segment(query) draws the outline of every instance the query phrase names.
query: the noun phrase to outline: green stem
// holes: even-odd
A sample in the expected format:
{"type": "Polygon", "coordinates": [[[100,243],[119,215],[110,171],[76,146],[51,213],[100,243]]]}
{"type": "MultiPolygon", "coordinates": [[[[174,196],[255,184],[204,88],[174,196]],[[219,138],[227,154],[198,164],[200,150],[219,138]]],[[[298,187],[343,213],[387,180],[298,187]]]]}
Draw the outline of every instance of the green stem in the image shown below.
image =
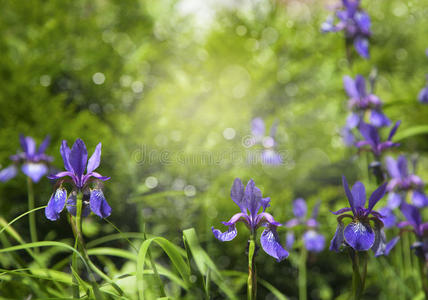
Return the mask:
{"type": "Polygon", "coordinates": [[[299,294],[299,300],[306,300],[307,298],[307,288],[306,283],[307,285],[306,272],[307,252],[306,247],[302,246],[300,255],[299,268],[298,280],[299,294]]]}
{"type": "Polygon", "coordinates": [[[363,264],[363,276],[361,276],[360,269],[360,265],[359,256],[358,252],[351,248],[349,248],[349,251],[352,262],[353,271],[352,298],[353,300],[357,300],[361,299],[362,294],[363,294],[365,278],[366,271],[367,265],[367,256],[365,256],[363,264]]]}
{"type": "MultiPolygon", "coordinates": [[[[27,182],[28,202],[28,208],[29,210],[33,210],[35,206],[34,195],[33,185],[32,181],[30,177],[27,177],[27,182]]],[[[38,241],[37,234],[37,229],[36,224],[35,213],[30,213],[29,216],[29,224],[31,240],[34,243],[38,241]]],[[[35,248],[34,250],[37,254],[39,249],[35,248]]]]}
{"type": "MultiPolygon", "coordinates": [[[[160,297],[165,297],[166,295],[164,287],[162,280],[159,275],[157,268],[153,259],[151,253],[150,249],[147,250],[147,255],[149,259],[151,266],[152,269],[155,276],[156,277],[159,284],[159,289],[160,297]]],[[[145,229],[145,224],[144,222],[142,226],[144,239],[143,242],[147,239],[145,229]]]]}
{"type": "Polygon", "coordinates": [[[256,252],[255,233],[252,233],[249,241],[248,250],[248,271],[247,292],[247,299],[250,300],[254,300],[256,299],[257,291],[257,278],[255,260],[256,252]]]}
{"type": "MultiPolygon", "coordinates": [[[[76,199],[77,197],[76,204],[76,216],[72,219],[72,227],[74,227],[73,231],[75,235],[75,242],[74,247],[78,252],[79,250],[79,238],[81,235],[81,224],[82,202],[82,197],[83,197],[82,193],[78,193],[76,199]],[[74,218],[74,226],[73,225],[73,220],[74,218]]],[[[77,278],[73,275],[73,283],[75,283],[73,290],[73,297],[74,299],[78,299],[80,298],[80,294],[79,285],[77,278]]],[[[74,251],[72,258],[72,267],[77,274],[78,274],[77,254],[74,251]]]]}
{"type": "Polygon", "coordinates": [[[425,299],[428,299],[428,281],[426,264],[425,260],[421,257],[418,257],[419,261],[419,273],[422,285],[422,289],[423,289],[425,295],[425,299]]]}

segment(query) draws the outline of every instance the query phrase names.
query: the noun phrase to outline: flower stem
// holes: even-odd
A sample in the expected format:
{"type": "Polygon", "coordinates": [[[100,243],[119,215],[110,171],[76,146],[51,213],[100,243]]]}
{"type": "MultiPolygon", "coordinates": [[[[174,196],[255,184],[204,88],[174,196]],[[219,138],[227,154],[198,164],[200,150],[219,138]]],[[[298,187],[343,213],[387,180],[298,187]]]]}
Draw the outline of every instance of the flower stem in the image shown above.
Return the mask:
{"type": "Polygon", "coordinates": [[[307,252],[306,247],[302,246],[300,255],[299,268],[298,282],[299,292],[299,300],[306,300],[307,298],[307,288],[306,283],[307,285],[306,274],[307,252]]]}
{"type": "Polygon", "coordinates": [[[247,299],[250,300],[256,300],[257,290],[257,278],[255,260],[256,254],[256,250],[255,233],[252,233],[248,242],[248,272],[247,293],[247,299]]]}
{"type": "Polygon", "coordinates": [[[365,280],[367,267],[367,254],[366,252],[363,258],[363,271],[361,274],[360,269],[360,265],[359,256],[358,252],[351,248],[349,248],[349,251],[352,262],[353,272],[352,296],[352,300],[357,300],[361,299],[364,289],[365,280]]]}
{"type": "MultiPolygon", "coordinates": [[[[35,207],[33,184],[33,183],[30,177],[27,177],[27,183],[28,203],[28,209],[32,211],[35,207]]],[[[34,243],[38,241],[37,234],[37,229],[36,224],[35,213],[30,213],[29,216],[29,225],[31,240],[34,243]]],[[[35,251],[37,255],[39,249],[35,247],[35,251]]]]}
{"type": "MultiPolygon", "coordinates": [[[[75,235],[75,242],[74,247],[78,252],[79,250],[79,238],[81,235],[81,224],[82,202],[82,197],[83,197],[82,193],[78,193],[76,197],[76,215],[74,218],[74,229],[73,231],[75,235]]],[[[80,299],[80,295],[79,284],[77,279],[74,275],[73,278],[73,283],[75,283],[73,290],[73,298],[75,299],[80,299]]],[[[76,253],[74,251],[72,258],[72,267],[74,271],[78,274],[78,270],[77,257],[76,253]]],[[[72,228],[73,226],[73,219],[72,221],[72,228]]]]}
{"type": "Polygon", "coordinates": [[[425,295],[425,299],[428,299],[428,283],[427,270],[426,263],[423,257],[418,257],[419,263],[419,273],[422,285],[423,290],[425,295]]]}

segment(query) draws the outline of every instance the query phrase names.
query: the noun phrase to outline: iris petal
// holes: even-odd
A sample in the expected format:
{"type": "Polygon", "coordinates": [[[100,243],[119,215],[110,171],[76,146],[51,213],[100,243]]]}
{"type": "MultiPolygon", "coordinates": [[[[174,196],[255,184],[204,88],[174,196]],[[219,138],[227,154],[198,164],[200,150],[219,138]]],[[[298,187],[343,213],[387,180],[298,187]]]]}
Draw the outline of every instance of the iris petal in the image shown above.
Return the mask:
{"type": "Polygon", "coordinates": [[[94,152],[90,158],[87,165],[87,173],[89,173],[93,171],[97,168],[98,168],[100,164],[101,152],[101,143],[99,143],[96,147],[95,151],[94,152]]]}
{"type": "Polygon", "coordinates": [[[329,249],[331,251],[339,252],[340,250],[340,248],[344,240],[344,224],[341,222],[339,222],[334,236],[332,240],[331,241],[329,249]]]}
{"type": "Polygon", "coordinates": [[[325,245],[325,237],[321,234],[318,233],[314,230],[309,230],[304,233],[303,238],[304,243],[305,247],[308,251],[316,252],[320,252],[324,249],[325,245]]]}
{"type": "Polygon", "coordinates": [[[60,188],[56,190],[55,194],[52,195],[45,210],[45,215],[48,219],[53,221],[57,220],[60,216],[61,211],[64,209],[65,204],[67,197],[67,193],[65,189],[61,188],[60,188]]]}
{"type": "Polygon", "coordinates": [[[0,182],[5,182],[11,179],[17,175],[17,170],[16,166],[12,164],[12,165],[0,171],[0,182]]]}
{"type": "Polygon", "coordinates": [[[222,232],[219,230],[212,227],[212,231],[215,237],[219,240],[223,242],[226,241],[230,241],[234,239],[236,237],[237,233],[236,227],[235,224],[231,224],[226,232],[222,232]]]}
{"type": "Polygon", "coordinates": [[[92,211],[93,212],[97,215],[102,218],[104,218],[108,217],[111,213],[111,208],[107,202],[101,189],[95,189],[91,191],[90,198],[89,203],[90,201],[90,207],[92,211]]]}
{"type": "Polygon", "coordinates": [[[279,241],[279,238],[274,226],[268,226],[262,233],[261,237],[260,238],[261,245],[264,251],[271,256],[277,259],[278,262],[288,257],[289,253],[282,247],[279,241]]]}
{"type": "Polygon", "coordinates": [[[373,245],[375,240],[375,235],[372,229],[369,224],[361,223],[363,222],[351,222],[345,229],[343,233],[345,240],[351,247],[357,251],[366,251],[370,249],[373,245]]]}
{"type": "Polygon", "coordinates": [[[48,172],[48,167],[43,163],[37,163],[29,162],[22,165],[21,169],[24,174],[31,178],[32,181],[36,183],[48,172]]]}

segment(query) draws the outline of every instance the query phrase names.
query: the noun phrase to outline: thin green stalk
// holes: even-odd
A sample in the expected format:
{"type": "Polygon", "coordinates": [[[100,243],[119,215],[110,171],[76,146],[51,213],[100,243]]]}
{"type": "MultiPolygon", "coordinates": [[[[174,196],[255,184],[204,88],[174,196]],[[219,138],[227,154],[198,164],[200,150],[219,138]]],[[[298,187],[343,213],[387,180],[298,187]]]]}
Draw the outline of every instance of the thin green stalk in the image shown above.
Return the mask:
{"type": "Polygon", "coordinates": [[[299,300],[306,300],[307,298],[307,281],[306,274],[307,252],[306,247],[302,246],[300,255],[299,266],[298,282],[299,292],[299,300]]]}
{"type": "Polygon", "coordinates": [[[255,260],[256,254],[256,250],[255,233],[253,232],[250,237],[248,248],[248,271],[247,292],[247,299],[250,300],[254,300],[256,299],[257,291],[257,278],[255,260]]]}
{"type": "Polygon", "coordinates": [[[425,299],[428,299],[428,284],[427,269],[425,260],[421,257],[418,257],[419,263],[419,273],[423,291],[424,291],[425,297],[425,299]]]}
{"type": "MultiPolygon", "coordinates": [[[[75,242],[74,246],[75,250],[79,252],[79,238],[81,234],[81,224],[82,202],[82,197],[83,197],[82,193],[78,193],[76,199],[77,197],[76,206],[76,216],[72,219],[72,223],[74,218],[74,228],[73,232],[75,233],[75,242]]],[[[77,277],[73,275],[73,283],[76,283],[73,287],[73,298],[75,299],[79,299],[80,297],[79,283],[77,277]]],[[[72,267],[74,271],[78,274],[77,254],[74,251],[72,258],[72,267]]],[[[73,223],[72,226],[73,228],[73,223]]]]}
{"type": "Polygon", "coordinates": [[[364,289],[365,278],[367,265],[367,257],[366,255],[363,259],[363,271],[361,274],[360,269],[359,253],[353,249],[349,247],[349,252],[352,262],[353,271],[352,298],[354,300],[360,300],[362,296],[364,289]]]}
{"type": "MultiPolygon", "coordinates": [[[[33,184],[33,183],[30,177],[27,177],[27,183],[28,203],[28,209],[32,211],[35,207],[33,184]]],[[[29,214],[29,224],[31,240],[34,243],[38,241],[37,235],[37,231],[35,215],[36,214],[33,213],[29,214]]],[[[39,250],[40,249],[36,248],[34,250],[37,254],[39,250]]]]}
{"type": "MultiPolygon", "coordinates": [[[[155,276],[156,277],[159,284],[159,289],[160,297],[165,297],[166,295],[163,283],[158,272],[154,261],[152,257],[150,249],[147,250],[147,255],[149,259],[151,266],[152,269],[155,276]]],[[[145,224],[144,222],[142,226],[144,239],[143,242],[147,239],[145,229],[145,224]]]]}

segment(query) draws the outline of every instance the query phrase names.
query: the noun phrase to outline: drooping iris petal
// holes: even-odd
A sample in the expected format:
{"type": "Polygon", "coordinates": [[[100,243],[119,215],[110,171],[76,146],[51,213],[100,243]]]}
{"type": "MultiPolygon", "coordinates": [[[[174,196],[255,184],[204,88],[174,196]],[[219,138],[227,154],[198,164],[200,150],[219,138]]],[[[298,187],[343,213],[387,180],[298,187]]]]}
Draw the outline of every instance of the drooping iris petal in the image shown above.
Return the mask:
{"type": "Polygon", "coordinates": [[[316,252],[320,252],[324,249],[325,245],[325,237],[321,234],[318,233],[314,230],[309,230],[304,233],[303,238],[304,243],[305,247],[308,251],[316,252]]]}
{"type": "Polygon", "coordinates": [[[394,238],[388,242],[385,248],[384,255],[389,255],[390,252],[395,246],[399,240],[401,238],[398,236],[394,238]]]}
{"type": "Polygon", "coordinates": [[[81,178],[85,170],[87,161],[87,150],[83,140],[79,139],[77,139],[73,145],[69,155],[69,160],[70,164],[74,171],[75,175],[79,178],[81,178]]]}
{"type": "Polygon", "coordinates": [[[231,190],[231,198],[239,207],[244,214],[246,211],[246,203],[244,197],[244,186],[240,179],[239,178],[235,178],[231,190]]]}
{"type": "Polygon", "coordinates": [[[100,163],[101,153],[101,143],[99,143],[96,147],[96,148],[94,152],[90,158],[87,165],[87,173],[90,173],[99,167],[100,163]]]}
{"type": "Polygon", "coordinates": [[[110,216],[111,212],[111,208],[107,202],[103,193],[101,189],[93,189],[90,194],[90,198],[89,203],[90,201],[90,207],[92,211],[93,212],[100,217],[103,218],[110,216]]]}
{"type": "Polygon", "coordinates": [[[230,226],[226,232],[221,232],[220,230],[216,229],[213,227],[211,228],[214,235],[217,239],[223,242],[225,241],[229,241],[233,240],[236,237],[237,233],[236,227],[234,224],[230,226]]]}
{"type": "Polygon", "coordinates": [[[343,141],[346,146],[352,146],[354,143],[355,139],[354,134],[353,134],[351,129],[346,126],[341,129],[341,134],[343,141]]]}
{"type": "Polygon", "coordinates": [[[370,55],[369,54],[369,43],[367,38],[363,37],[356,37],[354,41],[354,46],[356,50],[360,56],[367,59],[370,55]]]}
{"type": "MultiPolygon", "coordinates": [[[[72,194],[71,194],[67,200],[66,205],[66,207],[68,211],[71,215],[76,216],[77,210],[77,206],[76,208],[77,203],[76,194],[74,193],[72,194]]],[[[86,217],[90,214],[91,210],[88,203],[85,201],[83,201],[82,206],[82,211],[81,215],[82,217],[86,217]]]]}
{"type": "Polygon", "coordinates": [[[368,211],[370,212],[379,200],[385,195],[387,183],[384,183],[374,191],[371,195],[369,199],[368,211]]]}
{"type": "Polygon", "coordinates": [[[53,221],[57,220],[60,216],[60,214],[64,208],[66,201],[67,197],[67,193],[65,189],[61,188],[60,188],[56,190],[56,191],[51,197],[46,208],[45,209],[45,215],[48,219],[53,221]]]}
{"type": "Polygon", "coordinates": [[[346,122],[347,127],[351,129],[357,127],[359,124],[361,120],[361,118],[359,114],[356,113],[352,113],[347,117],[346,122]]]}
{"type": "Polygon", "coordinates": [[[293,201],[293,214],[298,218],[303,218],[306,216],[307,212],[307,206],[305,201],[303,198],[299,198],[293,201]]]}
{"type": "Polygon", "coordinates": [[[22,165],[21,169],[24,174],[31,178],[33,182],[37,183],[48,171],[48,167],[43,163],[37,163],[29,162],[22,165]]]}
{"type": "Polygon", "coordinates": [[[413,190],[412,197],[412,203],[416,206],[420,208],[428,206],[428,199],[424,192],[422,191],[417,190],[413,190]]]}
{"type": "Polygon", "coordinates": [[[363,207],[365,206],[366,198],[366,194],[364,185],[361,182],[357,181],[352,188],[351,192],[354,200],[354,208],[363,207]]]}
{"type": "Polygon", "coordinates": [[[332,240],[331,241],[329,249],[331,251],[339,252],[340,250],[340,248],[344,240],[344,225],[342,222],[338,222],[338,226],[337,226],[335,234],[332,240]]]}
{"type": "Polygon", "coordinates": [[[385,254],[386,244],[386,236],[382,227],[382,226],[381,222],[377,221],[376,221],[374,226],[375,240],[371,249],[374,253],[376,257],[385,254]]]}
{"type": "Polygon", "coordinates": [[[271,256],[277,259],[278,262],[288,257],[289,253],[281,246],[278,235],[274,226],[268,226],[262,233],[261,237],[260,238],[261,245],[264,251],[271,256]]]}
{"type": "Polygon", "coordinates": [[[382,127],[389,126],[390,124],[390,120],[380,111],[376,109],[372,109],[371,111],[370,118],[370,123],[375,126],[378,127],[382,127]]]}
{"type": "Polygon", "coordinates": [[[0,182],[5,182],[11,179],[17,175],[17,169],[15,165],[11,165],[6,168],[2,170],[0,170],[0,182]]]}
{"type": "Polygon", "coordinates": [[[343,233],[345,240],[351,247],[357,251],[366,251],[370,249],[373,245],[375,240],[375,235],[372,229],[369,224],[361,223],[363,222],[352,222],[346,226],[343,233]]]}
{"type": "Polygon", "coordinates": [[[370,29],[371,23],[370,18],[367,13],[363,12],[359,12],[355,13],[355,20],[359,28],[364,34],[369,35],[371,34],[370,29]]]}

